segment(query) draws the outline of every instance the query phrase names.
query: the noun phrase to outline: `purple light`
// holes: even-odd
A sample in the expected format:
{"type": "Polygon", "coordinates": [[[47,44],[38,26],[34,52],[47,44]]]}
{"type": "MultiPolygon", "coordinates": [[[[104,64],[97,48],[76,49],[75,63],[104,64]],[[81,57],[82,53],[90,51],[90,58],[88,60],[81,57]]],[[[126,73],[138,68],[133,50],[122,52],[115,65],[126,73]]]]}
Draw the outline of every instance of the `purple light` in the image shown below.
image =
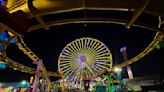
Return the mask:
{"type": "Polygon", "coordinates": [[[93,77],[97,77],[97,73],[96,75],[94,72],[93,77]]]}
{"type": "Polygon", "coordinates": [[[127,51],[126,50],[126,46],[125,46],[121,48],[120,51],[121,52],[127,51]]]}
{"type": "Polygon", "coordinates": [[[75,60],[78,64],[80,70],[85,69],[83,68],[88,67],[88,66],[86,62],[86,56],[83,54],[78,54],[75,59],[75,60]]]}
{"type": "Polygon", "coordinates": [[[5,4],[3,0],[0,0],[0,4],[1,6],[5,6],[5,4]]]}
{"type": "Polygon", "coordinates": [[[66,49],[64,49],[64,51],[70,53],[70,51],[66,49]]]}
{"type": "Polygon", "coordinates": [[[101,45],[105,47],[107,45],[103,44],[101,45]]]}
{"type": "Polygon", "coordinates": [[[86,60],[86,56],[83,54],[78,54],[76,58],[75,57],[75,61],[81,63],[81,62],[85,62],[86,60]]]}

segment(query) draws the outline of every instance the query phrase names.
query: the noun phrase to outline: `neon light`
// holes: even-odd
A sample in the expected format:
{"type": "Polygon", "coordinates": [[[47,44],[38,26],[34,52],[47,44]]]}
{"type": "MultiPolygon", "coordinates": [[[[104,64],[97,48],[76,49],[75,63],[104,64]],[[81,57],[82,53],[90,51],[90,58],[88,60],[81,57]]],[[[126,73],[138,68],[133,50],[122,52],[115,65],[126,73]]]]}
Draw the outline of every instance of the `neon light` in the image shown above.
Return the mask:
{"type": "Polygon", "coordinates": [[[0,50],[1,52],[4,48],[4,45],[2,44],[0,44],[0,50]]]}
{"type": "Polygon", "coordinates": [[[9,32],[2,32],[0,35],[0,40],[7,42],[10,37],[11,36],[7,33],[9,32]]]}
{"type": "Polygon", "coordinates": [[[0,4],[1,6],[5,6],[5,4],[3,0],[0,0],[0,4]]]}
{"type": "Polygon", "coordinates": [[[2,69],[4,69],[8,66],[4,63],[1,63],[1,60],[0,62],[0,68],[2,69]]]}

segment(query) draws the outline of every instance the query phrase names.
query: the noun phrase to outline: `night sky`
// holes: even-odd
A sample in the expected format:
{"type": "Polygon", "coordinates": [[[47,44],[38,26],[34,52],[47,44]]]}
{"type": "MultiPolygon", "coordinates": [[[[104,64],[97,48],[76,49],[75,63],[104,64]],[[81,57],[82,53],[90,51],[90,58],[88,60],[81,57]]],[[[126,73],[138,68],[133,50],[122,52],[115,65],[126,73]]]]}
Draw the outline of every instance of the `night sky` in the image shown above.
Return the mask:
{"type": "MultiPolygon", "coordinates": [[[[87,24],[87,26],[84,26],[84,24],[68,24],[66,25],[56,26],[50,27],[50,30],[39,29],[25,34],[23,38],[27,46],[41,59],[43,59],[43,62],[46,67],[48,71],[53,71],[53,72],[57,71],[58,58],[60,53],[65,46],[72,41],[79,38],[84,37],[91,37],[99,40],[106,44],[110,50],[112,54],[113,60],[113,64],[116,65],[124,61],[123,60],[120,50],[121,47],[126,46],[127,48],[127,52],[129,60],[130,59],[138,54],[146,48],[152,40],[155,35],[155,32],[150,30],[142,29],[143,28],[132,27],[131,29],[127,29],[123,26],[125,25],[111,24],[87,24]]],[[[148,55],[143,58],[137,62],[131,65],[134,75],[134,77],[139,76],[158,74],[160,74],[164,73],[163,71],[164,67],[163,68],[162,63],[164,60],[164,48],[160,48],[162,49],[156,49],[148,55]]],[[[8,68],[4,70],[0,69],[0,81],[5,81],[7,82],[14,81],[29,80],[31,75],[24,73],[19,72],[21,71],[15,71],[12,69],[8,68]]],[[[32,65],[32,61],[17,48],[16,45],[12,44],[7,48],[7,55],[12,59],[20,63],[30,67],[37,67],[34,65],[32,65]]],[[[123,76],[126,77],[126,72],[124,68],[123,71],[123,76]]],[[[56,80],[58,78],[51,78],[52,80],[56,80]]]]}

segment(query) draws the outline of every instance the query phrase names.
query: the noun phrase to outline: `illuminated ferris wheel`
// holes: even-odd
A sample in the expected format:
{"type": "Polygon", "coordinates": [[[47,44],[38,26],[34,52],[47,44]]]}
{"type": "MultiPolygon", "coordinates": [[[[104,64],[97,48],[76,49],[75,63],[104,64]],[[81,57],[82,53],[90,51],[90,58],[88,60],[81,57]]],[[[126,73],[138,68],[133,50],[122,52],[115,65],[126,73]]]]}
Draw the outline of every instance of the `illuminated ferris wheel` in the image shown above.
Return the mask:
{"type": "Polygon", "coordinates": [[[73,41],[67,45],[65,47],[62,51],[59,57],[58,62],[58,69],[61,75],[65,78],[69,76],[75,76],[73,77],[77,79],[82,78],[92,78],[93,76],[97,76],[97,75],[102,73],[106,71],[106,70],[111,68],[112,66],[112,56],[109,50],[105,44],[104,44],[100,41],[99,40],[87,37],[83,37],[85,38],[75,39],[77,40],[73,41]]]}

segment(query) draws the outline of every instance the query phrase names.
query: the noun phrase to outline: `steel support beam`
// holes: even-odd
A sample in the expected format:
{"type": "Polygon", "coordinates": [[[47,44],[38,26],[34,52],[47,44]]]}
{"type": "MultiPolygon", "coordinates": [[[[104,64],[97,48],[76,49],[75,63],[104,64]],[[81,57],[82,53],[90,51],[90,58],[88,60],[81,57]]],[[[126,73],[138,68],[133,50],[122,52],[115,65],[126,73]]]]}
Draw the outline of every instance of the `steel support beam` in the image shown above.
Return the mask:
{"type": "Polygon", "coordinates": [[[161,19],[161,16],[157,17],[159,18],[159,21],[158,28],[161,28],[161,25],[164,24],[164,20],[161,19]]]}
{"type": "Polygon", "coordinates": [[[13,6],[15,2],[15,0],[7,0],[6,7],[9,8],[13,6]]]}
{"type": "Polygon", "coordinates": [[[37,15],[37,9],[34,7],[32,2],[34,1],[32,0],[27,0],[28,7],[30,11],[30,12],[36,19],[41,25],[45,30],[49,30],[49,26],[44,23],[44,21],[41,16],[37,15]]]}
{"type": "Polygon", "coordinates": [[[146,0],[143,6],[135,10],[131,19],[126,25],[125,27],[128,29],[132,27],[130,26],[133,25],[133,24],[139,16],[140,16],[147,6],[149,2],[149,0],[146,0]]]}

